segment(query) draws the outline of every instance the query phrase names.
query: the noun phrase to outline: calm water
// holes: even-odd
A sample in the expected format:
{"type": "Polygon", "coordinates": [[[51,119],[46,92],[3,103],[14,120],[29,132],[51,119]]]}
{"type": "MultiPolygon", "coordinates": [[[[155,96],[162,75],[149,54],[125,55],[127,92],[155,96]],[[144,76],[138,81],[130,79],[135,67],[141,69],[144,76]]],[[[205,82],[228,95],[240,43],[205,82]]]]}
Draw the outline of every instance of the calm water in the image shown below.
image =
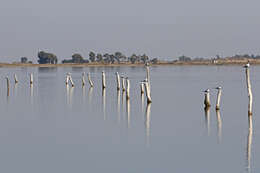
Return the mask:
{"type": "Polygon", "coordinates": [[[141,67],[93,68],[0,68],[1,79],[0,92],[0,172],[46,173],[97,172],[126,173],[147,172],[152,173],[165,172],[209,172],[213,173],[226,172],[259,172],[260,168],[259,147],[260,143],[259,124],[259,115],[260,89],[259,67],[251,67],[251,79],[254,98],[253,113],[253,127],[251,132],[249,128],[247,110],[247,91],[245,81],[245,73],[243,68],[234,66],[218,67],[197,66],[193,67],[151,67],[152,104],[148,105],[142,101],[138,82],[144,79],[145,69],[141,67]],[[212,107],[206,116],[203,107],[203,95],[202,90],[219,86],[223,86],[223,94],[220,113],[216,113],[215,108],[216,91],[211,92],[212,107]],[[126,74],[131,80],[130,102],[126,102],[125,97],[116,91],[115,71],[126,74]],[[91,72],[95,87],[91,90],[88,86],[81,88],[81,76],[82,72],[91,72]],[[71,72],[76,86],[72,88],[66,88],[64,81],[66,72],[71,72]],[[107,81],[107,90],[102,94],[101,85],[101,70],[106,71],[107,81]],[[4,76],[12,77],[10,93],[8,97],[4,76]],[[35,82],[33,88],[29,87],[29,75],[33,71],[35,82]],[[19,84],[14,87],[13,76],[14,72],[18,76],[19,84]]]}

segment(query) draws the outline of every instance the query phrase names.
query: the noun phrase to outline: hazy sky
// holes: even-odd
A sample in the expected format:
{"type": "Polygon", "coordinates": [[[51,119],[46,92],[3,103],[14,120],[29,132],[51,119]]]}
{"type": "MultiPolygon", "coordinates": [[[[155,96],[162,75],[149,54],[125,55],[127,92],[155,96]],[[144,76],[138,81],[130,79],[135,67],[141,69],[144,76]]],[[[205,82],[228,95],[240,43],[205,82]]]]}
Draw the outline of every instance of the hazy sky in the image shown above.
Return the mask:
{"type": "Polygon", "coordinates": [[[65,58],[70,58],[73,53],[79,53],[88,58],[89,51],[104,53],[113,53],[116,51],[120,51],[127,55],[134,53],[138,54],[145,53],[149,56],[167,59],[174,58],[183,54],[194,57],[211,57],[217,54],[224,56],[242,53],[247,53],[260,54],[260,1],[254,0],[144,0],[1,0],[0,11],[0,61],[6,61],[10,62],[19,60],[21,56],[26,56],[30,59],[36,62],[37,58],[37,52],[40,50],[55,53],[60,61],[65,58]]]}

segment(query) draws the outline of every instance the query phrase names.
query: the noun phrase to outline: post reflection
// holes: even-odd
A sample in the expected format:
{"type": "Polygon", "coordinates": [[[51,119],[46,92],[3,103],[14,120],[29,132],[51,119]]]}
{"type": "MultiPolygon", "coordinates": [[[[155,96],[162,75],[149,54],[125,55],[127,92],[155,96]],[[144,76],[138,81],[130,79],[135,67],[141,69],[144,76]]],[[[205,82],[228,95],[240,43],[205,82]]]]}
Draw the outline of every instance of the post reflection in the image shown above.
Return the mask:
{"type": "Polygon", "coordinates": [[[74,88],[75,87],[70,87],[69,90],[69,106],[72,107],[73,102],[74,88]]]}
{"type": "Polygon", "coordinates": [[[122,98],[121,96],[122,100],[122,112],[126,111],[125,110],[124,103],[125,105],[125,96],[124,98],[125,91],[122,91],[122,98]]]}
{"type": "Polygon", "coordinates": [[[117,109],[118,119],[118,123],[120,123],[120,90],[117,90],[117,109]]]}
{"type": "Polygon", "coordinates": [[[86,93],[86,89],[85,85],[82,85],[82,97],[83,103],[85,103],[86,93]]]}
{"type": "Polygon", "coordinates": [[[130,99],[127,99],[126,102],[126,108],[127,122],[127,127],[130,128],[130,115],[131,117],[130,112],[130,99]]]}
{"type": "Polygon", "coordinates": [[[88,99],[90,105],[92,101],[93,90],[93,87],[90,87],[88,91],[88,99]]]}
{"type": "Polygon", "coordinates": [[[69,105],[69,85],[66,85],[66,97],[67,105],[69,105]]]}
{"type": "Polygon", "coordinates": [[[17,87],[18,83],[15,83],[14,86],[14,96],[17,97],[17,87]]]}
{"type": "Polygon", "coordinates": [[[151,107],[151,103],[148,103],[146,107],[145,118],[145,123],[146,137],[146,144],[148,148],[150,145],[150,122],[151,118],[150,120],[151,107]]]}
{"type": "Polygon", "coordinates": [[[248,116],[248,123],[249,127],[248,129],[247,144],[246,158],[247,164],[247,168],[246,166],[247,172],[251,172],[251,151],[252,153],[251,149],[252,143],[253,127],[252,116],[248,116]]]}
{"type": "Polygon", "coordinates": [[[208,108],[206,108],[204,109],[205,113],[205,123],[207,131],[208,136],[210,136],[210,109],[208,108]]]}
{"type": "Polygon", "coordinates": [[[34,90],[33,84],[31,84],[30,87],[30,103],[33,104],[33,97],[34,93],[33,88],[34,90]]]}
{"type": "Polygon", "coordinates": [[[143,113],[144,111],[144,93],[141,93],[141,107],[143,113]]]}
{"type": "Polygon", "coordinates": [[[6,95],[7,104],[9,104],[10,89],[8,87],[7,89],[7,97],[6,95]]]}
{"type": "Polygon", "coordinates": [[[218,138],[218,142],[221,143],[222,135],[222,121],[221,117],[220,112],[219,110],[216,110],[217,124],[217,130],[218,138]]]}
{"type": "Polygon", "coordinates": [[[106,90],[104,87],[102,90],[102,98],[103,112],[104,120],[106,120],[106,90]]]}

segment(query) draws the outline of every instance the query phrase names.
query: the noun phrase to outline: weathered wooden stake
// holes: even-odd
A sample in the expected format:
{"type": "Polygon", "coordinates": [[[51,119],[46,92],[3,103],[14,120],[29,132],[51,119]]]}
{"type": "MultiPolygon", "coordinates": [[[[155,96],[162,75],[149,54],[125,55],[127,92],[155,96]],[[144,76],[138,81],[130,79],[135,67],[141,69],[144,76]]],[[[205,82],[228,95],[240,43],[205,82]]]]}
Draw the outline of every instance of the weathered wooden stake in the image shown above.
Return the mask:
{"type": "Polygon", "coordinates": [[[30,85],[33,85],[33,74],[31,72],[30,77],[30,85]]]}
{"type": "Polygon", "coordinates": [[[144,83],[142,81],[140,84],[141,95],[144,94],[144,83]]]}
{"type": "Polygon", "coordinates": [[[146,77],[150,88],[150,70],[148,65],[146,65],[146,77]]]}
{"type": "Polygon", "coordinates": [[[72,77],[73,76],[69,75],[69,80],[72,86],[73,87],[74,87],[74,83],[72,79],[72,77]]]}
{"type": "Polygon", "coordinates": [[[127,86],[126,91],[126,100],[130,99],[130,82],[128,78],[126,78],[126,88],[127,86]]]}
{"type": "Polygon", "coordinates": [[[205,95],[204,102],[205,107],[204,108],[206,109],[210,107],[211,106],[210,103],[210,95],[209,91],[211,90],[208,89],[204,91],[205,95]]]}
{"type": "Polygon", "coordinates": [[[10,82],[8,77],[6,77],[7,87],[8,91],[10,87],[10,82]]]}
{"type": "Polygon", "coordinates": [[[151,97],[151,93],[150,86],[148,82],[143,83],[145,84],[145,88],[147,100],[147,103],[151,103],[152,101],[151,97]]]}
{"type": "Polygon", "coordinates": [[[85,72],[83,72],[82,75],[82,86],[85,86],[85,72]]]}
{"type": "Polygon", "coordinates": [[[217,98],[216,103],[216,110],[219,110],[220,108],[220,101],[222,92],[222,88],[220,87],[215,88],[218,90],[217,98]]]}
{"type": "Polygon", "coordinates": [[[105,89],[106,87],[106,82],[105,73],[106,72],[102,71],[102,89],[105,89]]]}
{"type": "Polygon", "coordinates": [[[88,81],[90,85],[90,87],[93,87],[94,86],[92,81],[91,78],[90,73],[88,73],[88,81]]]}
{"type": "Polygon", "coordinates": [[[67,87],[68,84],[69,82],[69,74],[67,72],[66,77],[65,83],[67,87]]]}
{"type": "Polygon", "coordinates": [[[122,76],[121,75],[122,81],[122,91],[124,92],[126,87],[125,86],[125,78],[122,76]]]}
{"type": "Polygon", "coordinates": [[[116,76],[117,86],[117,90],[120,90],[120,77],[118,72],[116,72],[116,76]]]}
{"type": "Polygon", "coordinates": [[[251,116],[252,114],[252,105],[253,99],[251,87],[250,76],[249,66],[244,68],[247,70],[245,70],[246,74],[246,79],[248,94],[249,101],[248,106],[248,115],[251,116]]]}
{"type": "Polygon", "coordinates": [[[18,82],[17,76],[18,75],[14,74],[14,79],[16,85],[18,82]]]}

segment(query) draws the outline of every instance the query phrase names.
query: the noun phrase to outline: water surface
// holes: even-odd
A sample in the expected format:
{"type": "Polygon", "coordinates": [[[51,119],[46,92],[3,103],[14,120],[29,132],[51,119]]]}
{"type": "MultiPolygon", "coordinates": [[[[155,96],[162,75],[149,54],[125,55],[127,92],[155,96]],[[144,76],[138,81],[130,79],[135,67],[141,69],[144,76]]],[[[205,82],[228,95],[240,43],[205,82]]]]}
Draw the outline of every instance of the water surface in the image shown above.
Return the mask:
{"type": "Polygon", "coordinates": [[[260,81],[257,76],[260,72],[260,68],[251,66],[251,79],[254,98],[252,124],[252,129],[249,128],[247,112],[247,93],[244,69],[238,66],[182,66],[178,67],[167,66],[165,67],[151,67],[152,104],[147,105],[145,99],[140,96],[139,81],[143,80],[146,74],[144,67],[113,67],[103,68],[99,67],[73,68],[0,68],[1,79],[0,92],[0,166],[1,172],[23,172],[30,173],[63,172],[111,172],[115,173],[128,172],[147,172],[151,173],[164,172],[255,172],[260,170],[258,152],[259,134],[258,117],[260,97],[258,90],[260,81]],[[203,110],[203,89],[223,86],[223,94],[220,111],[216,112],[214,108],[217,91],[212,90],[211,95],[212,108],[207,112],[203,110]],[[115,75],[116,71],[129,77],[131,82],[130,101],[126,101],[122,93],[116,90],[115,75]],[[88,85],[81,87],[81,76],[82,72],[91,73],[95,88],[90,89],[88,85]],[[75,84],[75,88],[65,87],[65,76],[66,72],[71,72],[75,84]],[[107,85],[106,90],[102,92],[101,85],[101,70],[106,71],[107,85]],[[4,76],[9,76],[11,80],[11,87],[8,95],[4,76]],[[34,73],[34,86],[29,86],[29,73],[34,73]],[[15,72],[19,80],[18,85],[14,85],[13,76],[15,72]]]}

